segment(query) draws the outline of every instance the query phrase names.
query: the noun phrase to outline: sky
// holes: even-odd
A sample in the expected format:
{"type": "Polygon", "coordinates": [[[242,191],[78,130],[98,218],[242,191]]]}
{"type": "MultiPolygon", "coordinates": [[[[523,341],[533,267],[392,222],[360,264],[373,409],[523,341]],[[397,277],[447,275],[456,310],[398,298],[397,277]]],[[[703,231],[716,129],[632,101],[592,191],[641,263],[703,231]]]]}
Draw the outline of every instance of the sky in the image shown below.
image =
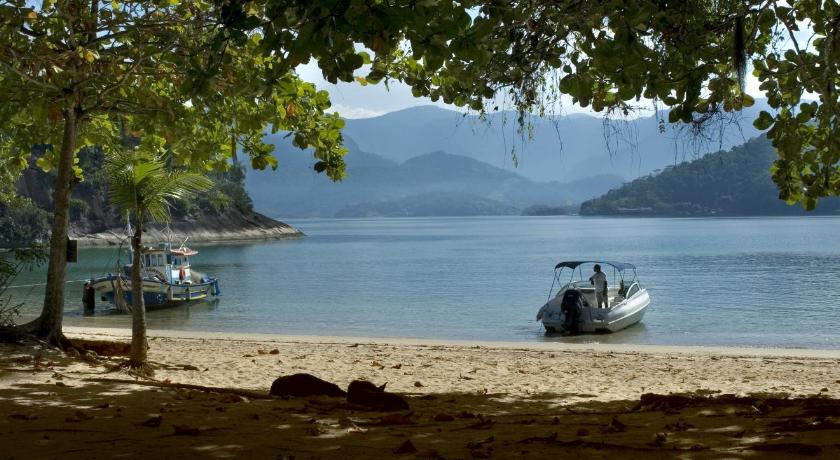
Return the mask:
{"type": "MultiPolygon", "coordinates": [[[[364,86],[357,83],[345,83],[331,84],[324,79],[320,70],[313,61],[308,64],[298,67],[297,71],[303,80],[313,83],[320,89],[327,90],[330,94],[333,110],[339,113],[342,117],[351,119],[376,117],[391,112],[422,105],[434,105],[458,111],[465,110],[453,105],[446,105],[442,101],[432,102],[428,97],[417,98],[412,95],[410,89],[407,85],[397,82],[390,82],[388,90],[383,83],[364,86]]],[[[564,97],[561,114],[582,113],[600,117],[601,115],[588,108],[581,108],[573,104],[570,98],[564,97]]],[[[747,93],[757,98],[763,95],[758,89],[759,83],[757,79],[748,73],[746,84],[747,93]]],[[[638,104],[643,106],[650,104],[643,101],[638,104]]],[[[643,112],[639,115],[649,115],[651,112],[643,112]]]]}
{"type": "MultiPolygon", "coordinates": [[[[415,98],[407,85],[397,82],[391,82],[386,90],[384,83],[364,86],[357,83],[347,83],[331,84],[324,79],[316,63],[312,62],[297,68],[298,73],[303,80],[313,83],[320,89],[325,89],[330,93],[333,109],[343,117],[351,119],[376,117],[391,112],[422,105],[434,105],[458,111],[464,111],[465,109],[445,104],[441,101],[433,102],[428,98],[415,98]]],[[[582,108],[573,104],[571,98],[564,96],[559,114],[583,113],[598,117],[603,115],[586,108],[582,108]]],[[[747,68],[746,93],[756,98],[764,97],[763,92],[759,90],[759,80],[751,74],[752,68],[747,68]]],[[[814,32],[808,23],[798,23],[800,30],[794,34],[801,43],[810,43],[814,32]]],[[[783,51],[791,47],[790,41],[783,37],[779,47],[783,51]]],[[[652,111],[638,111],[635,116],[648,116],[652,111]]],[[[641,100],[639,106],[650,106],[650,100],[641,100]]],[[[365,74],[363,69],[357,72],[360,76],[365,74]]],[[[813,94],[806,94],[806,97],[815,98],[813,94]]]]}

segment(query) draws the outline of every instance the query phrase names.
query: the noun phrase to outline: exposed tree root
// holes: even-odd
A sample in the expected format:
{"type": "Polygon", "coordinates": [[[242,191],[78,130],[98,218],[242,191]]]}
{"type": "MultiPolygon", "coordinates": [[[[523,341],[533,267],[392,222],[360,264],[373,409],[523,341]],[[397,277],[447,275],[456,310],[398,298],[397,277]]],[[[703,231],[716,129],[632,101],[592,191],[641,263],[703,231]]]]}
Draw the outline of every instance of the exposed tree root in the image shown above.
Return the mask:
{"type": "Polygon", "coordinates": [[[71,339],[76,348],[86,351],[92,351],[101,356],[128,356],[130,353],[130,343],[124,343],[124,342],[100,340],[80,339],[71,339]]]}
{"type": "Polygon", "coordinates": [[[111,372],[125,370],[131,375],[136,377],[150,379],[154,376],[154,367],[150,364],[146,362],[140,363],[136,363],[129,360],[108,366],[108,370],[111,372]]]}
{"type": "Polygon", "coordinates": [[[15,327],[10,327],[6,328],[0,328],[0,342],[5,343],[19,343],[27,338],[27,334],[22,333],[15,327]]]}
{"type": "Polygon", "coordinates": [[[253,399],[276,399],[276,397],[263,393],[253,391],[221,387],[211,387],[199,385],[168,382],[152,381],[142,381],[127,379],[89,378],[82,380],[87,382],[133,384],[136,385],[157,387],[179,389],[186,389],[207,392],[226,394],[233,394],[253,399]]]}
{"type": "Polygon", "coordinates": [[[54,330],[44,327],[42,320],[39,318],[27,323],[11,327],[0,329],[0,342],[11,343],[18,343],[30,339],[38,341],[59,349],[65,351],[73,349],[82,353],[86,351],[76,346],[73,342],[65,336],[61,330],[54,330]]]}
{"type": "Polygon", "coordinates": [[[75,346],[73,342],[68,338],[60,331],[53,331],[48,334],[46,341],[49,345],[54,346],[64,351],[69,351],[71,348],[81,353],[85,351],[75,346]]]}

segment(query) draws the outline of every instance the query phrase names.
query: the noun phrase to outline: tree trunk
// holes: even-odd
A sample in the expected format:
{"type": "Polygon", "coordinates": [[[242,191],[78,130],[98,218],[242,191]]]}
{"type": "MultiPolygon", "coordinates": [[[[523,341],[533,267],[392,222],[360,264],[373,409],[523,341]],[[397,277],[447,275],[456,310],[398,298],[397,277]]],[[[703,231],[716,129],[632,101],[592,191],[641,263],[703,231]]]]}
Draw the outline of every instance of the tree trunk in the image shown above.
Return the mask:
{"type": "Polygon", "coordinates": [[[134,368],[144,368],[147,364],[147,349],[145,307],[143,295],[141,269],[142,251],[142,226],[143,222],[142,215],[138,215],[135,224],[135,231],[132,238],[133,258],[131,278],[132,278],[132,337],[129,367],[134,368]]]}
{"type": "Polygon", "coordinates": [[[237,140],[235,135],[231,135],[231,154],[233,162],[233,164],[239,166],[239,161],[237,151],[237,144],[238,146],[237,140]]]}
{"type": "Polygon", "coordinates": [[[64,126],[62,144],[60,150],[53,200],[54,211],[51,232],[47,281],[43,309],[39,318],[22,327],[25,331],[45,339],[48,343],[61,347],[67,346],[67,341],[62,334],[62,325],[64,306],[64,292],[67,260],[66,256],[69,225],[69,206],[74,176],[73,164],[79,123],[77,110],[69,108],[64,114],[64,126]]]}

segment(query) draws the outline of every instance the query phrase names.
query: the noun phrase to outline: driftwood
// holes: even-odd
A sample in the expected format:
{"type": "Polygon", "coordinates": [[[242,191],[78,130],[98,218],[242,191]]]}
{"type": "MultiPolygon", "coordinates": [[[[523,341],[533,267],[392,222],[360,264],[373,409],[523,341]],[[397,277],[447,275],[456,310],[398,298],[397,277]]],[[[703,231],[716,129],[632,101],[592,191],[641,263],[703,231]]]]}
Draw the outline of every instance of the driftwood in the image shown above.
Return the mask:
{"type": "Polygon", "coordinates": [[[0,371],[7,372],[33,373],[35,372],[42,371],[49,371],[49,369],[27,368],[7,368],[3,367],[5,368],[0,368],[0,371]]]}
{"type": "Polygon", "coordinates": [[[145,381],[126,379],[94,378],[81,379],[86,382],[107,383],[114,383],[129,384],[164,388],[185,389],[224,394],[233,394],[253,399],[278,399],[273,396],[263,393],[253,391],[222,387],[211,387],[199,385],[168,382],[150,381],[145,381]]]}

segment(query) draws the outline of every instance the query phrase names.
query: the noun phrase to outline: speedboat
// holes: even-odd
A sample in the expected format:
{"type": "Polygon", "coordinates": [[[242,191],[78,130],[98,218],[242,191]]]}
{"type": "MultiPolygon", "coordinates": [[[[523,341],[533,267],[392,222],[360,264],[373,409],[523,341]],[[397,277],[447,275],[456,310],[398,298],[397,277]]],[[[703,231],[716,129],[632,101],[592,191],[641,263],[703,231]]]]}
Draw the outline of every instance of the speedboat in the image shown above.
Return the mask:
{"type": "MultiPolygon", "coordinates": [[[[190,257],[195,256],[198,252],[183,245],[177,248],[171,247],[170,243],[160,243],[155,247],[142,247],[141,266],[143,298],[145,306],[149,308],[178,305],[220,295],[219,283],[216,278],[204,275],[191,269],[190,257]]],[[[97,296],[102,301],[110,303],[127,314],[132,304],[131,264],[127,264],[121,267],[122,273],[110,273],[106,275],[89,279],[84,285],[83,294],[83,303],[86,313],[93,313],[97,296]]]]}
{"type": "Polygon", "coordinates": [[[536,319],[542,322],[547,332],[562,332],[570,334],[601,332],[616,332],[641,321],[651,301],[647,289],[641,287],[637,279],[635,266],[631,263],[603,261],[565,261],[556,264],[554,278],[548,300],[538,311],[536,319]],[[582,267],[592,267],[596,264],[613,268],[603,270],[608,279],[606,302],[606,306],[597,307],[595,287],[588,277],[584,275],[582,267]],[[564,285],[565,275],[566,268],[571,270],[571,277],[564,285]],[[632,278],[625,280],[625,276],[632,270],[632,278]],[[555,286],[561,286],[554,296],[555,286]],[[613,282],[608,281],[611,273],[613,282]]]}

